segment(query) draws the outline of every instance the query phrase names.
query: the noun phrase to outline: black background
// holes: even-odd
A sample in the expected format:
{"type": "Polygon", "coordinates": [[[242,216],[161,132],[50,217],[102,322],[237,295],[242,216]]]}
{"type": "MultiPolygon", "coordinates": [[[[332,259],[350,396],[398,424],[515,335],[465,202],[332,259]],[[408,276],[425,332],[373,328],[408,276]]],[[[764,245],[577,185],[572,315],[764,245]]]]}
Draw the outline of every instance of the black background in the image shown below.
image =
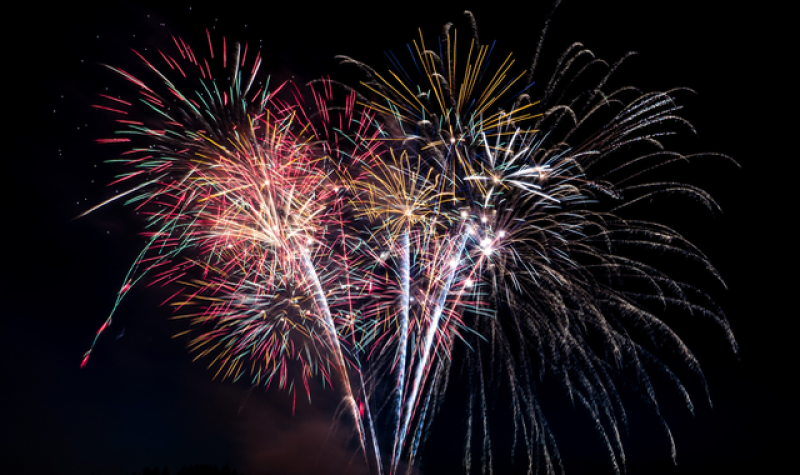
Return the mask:
{"type": "MultiPolygon", "coordinates": [[[[365,473],[345,422],[334,424],[335,395],[315,390],[313,405],[298,397],[294,416],[287,393],[214,380],[201,363],[192,363],[181,342],[170,338],[180,327],[158,303],[168,296],[167,290],[136,288],[121,305],[112,327],[98,345],[86,369],[79,369],[80,360],[111,308],[128,267],[145,241],[137,235],[140,223],[131,210],[114,204],[76,221],[73,217],[114,193],[104,186],[118,170],[105,162],[121,149],[93,142],[109,135],[108,115],[91,108],[99,93],[131,92],[128,85],[98,64],[132,67],[138,63],[130,48],[172,49],[170,34],[183,37],[198,50],[206,51],[205,29],[261,47],[265,66],[277,79],[311,80],[323,74],[346,75],[333,56],[342,53],[384,67],[384,50],[399,51],[422,30],[428,39],[437,35],[445,22],[459,20],[465,8],[475,12],[482,42],[497,39],[497,56],[513,52],[519,68],[528,66],[550,5],[545,1],[516,6],[511,2],[466,2],[455,5],[372,3],[359,6],[294,2],[278,6],[265,2],[109,2],[100,6],[19,4],[5,16],[7,30],[15,32],[5,42],[4,204],[1,345],[0,472],[14,474],[118,474],[167,465],[173,473],[185,464],[228,464],[250,474],[365,473]]],[[[709,408],[699,387],[691,387],[698,411],[692,418],[677,398],[665,396],[661,407],[677,441],[678,466],[670,464],[666,437],[645,409],[639,413],[634,397],[631,434],[626,440],[629,474],[765,473],[784,464],[797,442],[794,285],[797,281],[793,234],[797,216],[793,194],[795,85],[788,87],[788,34],[779,21],[784,14],[741,3],[688,1],[588,2],[573,0],[560,5],[548,34],[540,68],[546,69],[571,42],[579,41],[610,62],[632,49],[640,53],[619,73],[620,82],[651,91],[687,86],[698,94],[681,96],[698,135],[684,134],[680,151],[716,151],[733,156],[742,169],[720,160],[690,168],[693,182],[710,191],[725,211],[714,216],[685,201],[659,212],[709,255],[729,287],[700,280],[725,310],[741,348],[738,361],[715,326],[699,321],[679,329],[706,373],[715,407],[709,408]]],[[[568,474],[611,473],[589,423],[565,410],[552,416],[568,474]]],[[[458,418],[448,416],[434,435],[433,449],[423,455],[422,473],[459,473],[459,458],[448,450],[464,437],[458,418]]]]}

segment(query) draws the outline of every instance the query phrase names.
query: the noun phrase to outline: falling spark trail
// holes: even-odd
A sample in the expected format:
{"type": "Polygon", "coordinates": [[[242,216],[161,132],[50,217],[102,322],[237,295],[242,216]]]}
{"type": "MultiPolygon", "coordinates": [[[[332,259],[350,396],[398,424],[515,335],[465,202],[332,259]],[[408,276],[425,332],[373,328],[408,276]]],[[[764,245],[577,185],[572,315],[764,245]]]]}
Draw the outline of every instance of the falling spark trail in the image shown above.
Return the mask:
{"type": "MultiPolygon", "coordinates": [[[[395,451],[395,461],[399,461],[400,453],[404,445],[409,425],[415,409],[423,377],[430,369],[428,362],[430,358],[437,330],[439,330],[439,323],[456,271],[455,266],[450,266],[442,289],[431,316],[431,320],[426,330],[422,344],[422,353],[415,372],[412,389],[406,401],[406,409],[402,427],[397,435],[398,439],[395,451]]],[[[451,259],[460,260],[469,236],[468,232],[463,232],[457,249],[451,259]]],[[[449,258],[446,262],[450,262],[449,258]]]]}
{"type": "MultiPolygon", "coordinates": [[[[396,423],[396,433],[400,434],[400,426],[402,419],[402,409],[405,393],[406,364],[408,343],[410,292],[410,253],[409,230],[405,229],[402,234],[400,251],[402,260],[400,277],[402,286],[400,323],[398,347],[399,358],[397,382],[397,395],[395,415],[396,423]]],[[[398,448],[396,445],[393,453],[392,466],[395,467],[397,462],[398,448]]],[[[395,445],[399,439],[395,437],[395,445]]]]}

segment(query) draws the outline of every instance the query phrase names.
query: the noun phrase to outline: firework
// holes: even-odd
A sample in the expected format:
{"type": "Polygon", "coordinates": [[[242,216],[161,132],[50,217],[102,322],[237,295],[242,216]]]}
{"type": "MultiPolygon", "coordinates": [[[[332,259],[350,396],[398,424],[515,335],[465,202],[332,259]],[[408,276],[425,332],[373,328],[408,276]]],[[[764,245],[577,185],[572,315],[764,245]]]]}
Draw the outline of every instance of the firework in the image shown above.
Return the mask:
{"type": "MultiPolygon", "coordinates": [[[[256,82],[260,61],[257,55],[248,75],[243,73],[247,58],[238,44],[221,52],[222,67],[230,70],[230,84],[220,87],[207,60],[198,60],[191,48],[178,38],[173,38],[180,56],[159,52],[164,64],[157,65],[139,55],[157,81],[154,86],[125,71],[111,68],[138,87],[145,110],[137,110],[135,102],[104,98],[127,107],[116,109],[101,105],[124,118],[119,120],[123,127],[115,138],[99,140],[105,143],[130,142],[133,146],[120,160],[130,171],[118,180],[141,181],[122,196],[148,216],[148,243],[134,263],[116,303],[139,281],[148,276],[150,284],[177,285],[178,291],[168,300],[176,309],[176,318],[191,320],[189,346],[199,358],[206,358],[220,377],[238,379],[248,374],[253,384],[276,384],[296,394],[297,380],[309,395],[309,379],[318,373],[326,383],[341,388],[364,445],[367,439],[362,422],[365,411],[355,401],[365,399],[357,385],[358,371],[342,337],[354,323],[345,314],[350,307],[347,264],[349,258],[344,225],[342,194],[336,182],[342,154],[347,152],[349,163],[358,163],[359,154],[371,154],[372,145],[331,148],[337,140],[326,127],[316,128],[300,102],[293,100],[296,87],[287,103],[275,98],[278,91],[295,86],[282,84],[271,90],[256,82]]],[[[331,94],[330,88],[311,91],[325,120],[316,120],[316,124],[329,124],[332,113],[324,104],[331,94]]],[[[353,119],[353,101],[341,114],[341,120],[353,119]]],[[[97,332],[98,338],[111,323],[111,315],[97,332]]],[[[86,366],[91,348],[81,363],[86,366]]]]}
{"type": "Polygon", "coordinates": [[[693,354],[654,312],[657,307],[681,309],[715,319],[725,330],[732,347],[736,345],[723,315],[710,298],[692,286],[671,278],[648,262],[650,250],[697,262],[718,278],[707,258],[674,229],[637,217],[630,208],[659,194],[687,194],[714,210],[717,205],[706,192],[689,184],[660,181],[657,171],[672,163],[695,158],[666,150],[659,139],[692,126],[678,115],[674,92],[641,93],[630,87],[605,92],[605,84],[622,62],[608,66],[578,44],[566,50],[551,76],[542,82],[536,75],[536,59],[527,74],[511,74],[513,59],[509,56],[495,69],[488,66],[489,47],[479,43],[474,19],[467,13],[470,33],[466,43],[459,43],[456,31],[447,25],[434,50],[428,48],[422,35],[410,47],[409,70],[392,55],[394,70],[383,73],[351,58],[341,58],[364,71],[363,99],[393,133],[392,156],[415,157],[380,173],[381,197],[369,188],[359,205],[378,218],[377,232],[396,249],[399,302],[395,325],[397,348],[385,354],[394,361],[396,436],[392,443],[392,471],[403,457],[412,464],[452,365],[455,345],[463,344],[470,390],[464,464],[469,472],[476,436],[484,470],[491,466],[492,451],[488,395],[496,382],[504,381],[511,392],[516,440],[523,441],[530,469],[559,466],[558,452],[538,399],[537,383],[546,375],[558,377],[571,400],[588,410],[617,470],[625,459],[620,433],[627,419],[614,382],[624,379],[638,385],[661,418],[647,371],[666,372],[690,409],[693,405],[683,384],[656,356],[661,351],[677,352],[702,381],[703,375],[693,354]],[[632,337],[632,328],[645,328],[650,341],[640,342],[632,337]],[[534,79],[545,85],[537,101],[532,101],[534,79]],[[574,83],[590,84],[586,89],[571,92],[574,83]]]}
{"type": "MultiPolygon", "coordinates": [[[[588,411],[617,471],[625,459],[620,432],[627,419],[615,386],[623,379],[639,387],[660,419],[660,413],[648,372],[666,373],[691,410],[693,404],[683,383],[657,356],[663,352],[677,353],[702,382],[704,378],[694,355],[656,313],[674,307],[716,320],[736,347],[723,313],[705,293],[658,270],[653,252],[697,262],[719,279],[705,255],[673,229],[637,216],[637,205],[660,194],[687,194],[713,210],[717,205],[706,192],[689,184],[661,181],[657,174],[664,166],[694,158],[664,149],[660,139],[692,125],[680,117],[673,92],[641,93],[629,87],[607,92],[605,86],[622,61],[609,66],[578,45],[568,48],[539,92],[533,89],[539,50],[529,70],[514,74],[510,55],[497,68],[489,67],[490,48],[479,42],[474,19],[467,13],[470,33],[465,44],[448,24],[434,52],[421,36],[412,44],[408,70],[392,55],[394,70],[383,73],[348,57],[367,77],[360,87],[343,86],[326,78],[303,89],[284,83],[271,90],[258,82],[259,56],[245,72],[248,48],[222,46],[222,66],[230,70],[230,83],[221,88],[208,64],[180,39],[173,39],[180,57],[162,52],[159,66],[140,56],[159,86],[112,67],[140,89],[142,108],[108,96],[100,107],[124,117],[119,136],[101,142],[138,142],[121,160],[131,171],[119,178],[136,182],[123,196],[149,214],[148,243],[134,264],[116,303],[142,278],[179,288],[170,300],[178,318],[191,320],[189,347],[225,378],[249,375],[253,384],[277,383],[295,393],[297,376],[308,394],[310,378],[317,375],[340,390],[368,462],[378,474],[413,466],[447,389],[453,366],[462,367],[469,384],[464,465],[472,471],[474,447],[480,448],[482,471],[491,471],[493,453],[489,397],[499,383],[510,392],[515,448],[522,445],[530,471],[560,469],[559,454],[539,401],[539,383],[545,376],[557,379],[570,399],[588,411]],[[573,83],[590,84],[575,92],[573,83]]],[[[97,336],[111,324],[109,316],[97,336]]]]}

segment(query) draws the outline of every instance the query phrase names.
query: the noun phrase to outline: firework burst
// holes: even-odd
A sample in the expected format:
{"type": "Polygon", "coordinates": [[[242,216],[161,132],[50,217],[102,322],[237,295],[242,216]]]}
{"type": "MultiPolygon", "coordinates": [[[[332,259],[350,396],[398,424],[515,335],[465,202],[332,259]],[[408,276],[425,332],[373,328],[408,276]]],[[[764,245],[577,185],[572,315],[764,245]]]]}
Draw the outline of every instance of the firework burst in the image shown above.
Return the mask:
{"type": "MultiPolygon", "coordinates": [[[[558,471],[562,465],[540,401],[540,383],[545,377],[557,379],[567,396],[590,415],[617,472],[626,460],[621,441],[627,415],[616,388],[621,380],[639,387],[666,430],[648,373],[666,374],[691,410],[693,404],[683,383],[658,356],[667,352],[678,354],[689,369],[704,380],[695,356],[656,313],[675,308],[716,320],[736,347],[723,313],[705,293],[657,269],[653,252],[698,263],[719,279],[705,255],[673,229],[637,215],[637,205],[659,195],[686,194],[714,210],[717,205],[706,192],[689,184],[660,181],[657,173],[666,165],[695,158],[664,149],[661,138],[692,126],[679,116],[674,92],[642,93],[630,87],[607,91],[605,86],[622,61],[609,66],[580,45],[570,47],[536,93],[538,50],[530,70],[515,74],[511,55],[495,69],[489,61],[492,48],[480,43],[474,19],[469,13],[467,43],[447,24],[435,51],[427,48],[422,33],[410,48],[409,70],[392,54],[393,70],[384,73],[348,57],[367,78],[353,89],[325,78],[303,89],[284,83],[271,90],[257,80],[259,56],[244,74],[248,48],[223,46],[221,59],[231,78],[226,87],[214,80],[211,67],[180,39],[174,39],[180,58],[161,52],[160,67],[140,56],[159,87],[112,67],[139,89],[143,112],[132,103],[104,96],[103,108],[122,117],[120,135],[100,142],[143,142],[120,159],[130,171],[119,178],[135,184],[123,196],[149,214],[148,243],[134,264],[116,303],[142,278],[179,287],[170,300],[179,318],[191,320],[189,347],[225,378],[249,375],[253,384],[277,383],[295,393],[297,376],[309,394],[309,379],[316,375],[340,390],[368,462],[378,474],[413,466],[447,389],[454,364],[464,369],[469,388],[464,466],[470,473],[477,448],[484,473],[493,469],[491,396],[502,383],[510,395],[514,435],[510,458],[522,446],[529,470],[558,471]]],[[[97,336],[111,324],[109,316],[97,336]]]]}
{"type": "Polygon", "coordinates": [[[642,93],[630,87],[607,92],[604,87],[623,60],[610,66],[576,43],[563,54],[536,102],[532,100],[537,60],[526,74],[511,74],[513,60],[509,55],[496,70],[488,65],[489,47],[479,44],[474,18],[467,13],[470,34],[465,45],[459,43],[456,30],[447,24],[438,42],[439,52],[426,48],[423,35],[410,48],[409,70],[393,55],[393,69],[384,74],[352,58],[341,58],[365,72],[361,98],[395,134],[389,145],[395,153],[414,157],[385,189],[415,190],[394,206],[395,216],[380,221],[387,240],[399,245],[398,281],[409,279],[408,260],[421,270],[403,286],[396,340],[395,372],[397,433],[392,445],[394,471],[403,457],[412,464],[437,400],[446,388],[455,344],[467,344],[465,368],[470,390],[464,464],[470,471],[474,446],[480,448],[482,471],[492,470],[492,450],[488,395],[496,383],[504,380],[511,393],[516,437],[526,450],[530,470],[559,466],[558,452],[539,402],[537,383],[547,374],[558,379],[571,400],[587,409],[617,470],[625,459],[621,435],[627,419],[615,385],[622,379],[641,387],[655,413],[660,414],[648,371],[666,373],[691,410],[693,404],[683,384],[656,355],[675,351],[702,381],[699,363],[682,341],[654,312],[654,303],[706,316],[720,323],[735,349],[735,342],[723,315],[710,298],[692,286],[671,278],[648,262],[650,250],[698,263],[719,278],[705,256],[674,229],[626,213],[635,205],[661,194],[686,194],[714,210],[717,205],[706,192],[689,184],[660,181],[656,172],[669,164],[694,158],[664,149],[660,139],[692,125],[682,118],[672,92],[642,93]],[[426,305],[405,308],[422,276],[427,284],[426,305]],[[640,342],[631,336],[634,328],[645,328],[650,341],[640,342]],[[405,208],[415,219],[400,216],[405,208]],[[575,91],[575,83],[590,85],[575,91]]]}

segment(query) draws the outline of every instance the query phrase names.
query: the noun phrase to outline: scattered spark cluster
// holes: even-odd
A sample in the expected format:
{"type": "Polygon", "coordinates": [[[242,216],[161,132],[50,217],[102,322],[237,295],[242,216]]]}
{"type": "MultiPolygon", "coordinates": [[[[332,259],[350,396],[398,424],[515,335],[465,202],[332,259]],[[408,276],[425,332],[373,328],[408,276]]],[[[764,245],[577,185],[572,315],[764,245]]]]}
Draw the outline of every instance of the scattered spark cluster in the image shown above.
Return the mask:
{"type": "MultiPolygon", "coordinates": [[[[677,354],[702,381],[696,357],[658,315],[666,309],[679,309],[716,320],[736,346],[723,314],[704,292],[657,269],[651,257],[657,253],[700,265],[719,278],[705,255],[673,229],[642,217],[642,204],[659,195],[686,194],[712,209],[717,205],[700,187],[658,179],[663,167],[693,158],[664,148],[661,139],[691,126],[681,116],[672,92],[642,93],[630,87],[607,91],[606,84],[621,62],[610,66],[576,43],[561,56],[551,76],[538,78],[537,55],[528,71],[514,73],[511,55],[496,66],[489,61],[492,47],[481,43],[470,14],[466,43],[448,24],[435,48],[420,38],[412,43],[407,64],[392,54],[393,70],[379,71],[353,58],[340,58],[359,69],[365,80],[355,87],[324,78],[301,87],[293,83],[260,86],[261,55],[249,58],[246,45],[208,42],[208,59],[177,37],[174,52],[160,51],[150,59],[136,52],[146,68],[142,76],[110,66],[138,89],[138,98],[120,99],[103,94],[97,107],[113,115],[121,130],[100,142],[130,146],[118,160],[126,170],[115,183],[128,189],[89,211],[121,198],[147,216],[147,244],[133,264],[116,304],[141,280],[177,290],[168,301],[187,324],[190,349],[221,376],[308,392],[310,379],[318,376],[341,393],[368,463],[376,473],[396,473],[414,465],[452,377],[468,378],[464,468],[473,469],[473,452],[479,452],[481,470],[492,471],[491,397],[501,385],[510,395],[515,443],[507,457],[520,447],[530,470],[560,471],[559,454],[540,403],[538,385],[546,375],[559,381],[568,397],[590,415],[616,469],[625,463],[621,433],[627,417],[615,386],[622,380],[634,383],[660,418],[648,371],[666,374],[691,408],[693,404],[682,381],[658,357],[660,351],[677,354]],[[216,80],[219,64],[229,80],[216,80]]],[[[95,339],[111,325],[113,310],[95,339]]]]}

